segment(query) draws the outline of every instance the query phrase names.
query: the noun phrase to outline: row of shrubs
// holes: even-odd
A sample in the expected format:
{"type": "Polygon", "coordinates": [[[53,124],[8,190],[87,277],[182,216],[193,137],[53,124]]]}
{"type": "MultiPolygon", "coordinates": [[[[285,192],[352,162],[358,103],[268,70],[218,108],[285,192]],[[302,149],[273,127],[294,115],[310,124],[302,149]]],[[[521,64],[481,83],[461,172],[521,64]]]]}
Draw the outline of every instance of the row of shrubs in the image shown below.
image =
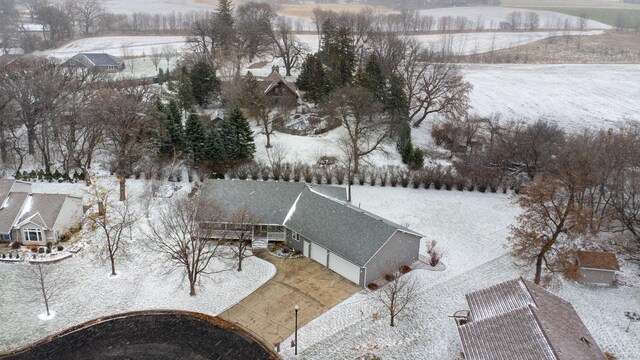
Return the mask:
{"type": "Polygon", "coordinates": [[[439,165],[425,167],[419,170],[408,170],[396,166],[376,167],[365,167],[357,174],[349,173],[346,167],[334,165],[330,166],[312,166],[304,164],[298,164],[283,163],[279,165],[272,166],[256,163],[250,163],[234,168],[227,172],[226,177],[231,179],[252,180],[262,180],[289,181],[322,184],[334,184],[343,185],[348,181],[352,184],[380,186],[424,188],[428,189],[432,187],[437,190],[444,189],[448,190],[490,192],[495,193],[499,191],[505,193],[510,189],[518,193],[522,185],[521,181],[515,180],[497,182],[466,178],[456,173],[453,167],[439,165]]]}
{"type": "MultiPolygon", "coordinates": [[[[394,280],[398,277],[412,271],[411,267],[407,265],[402,265],[399,269],[399,274],[385,274],[384,279],[389,282],[390,282],[394,280]]],[[[380,288],[380,285],[374,282],[367,285],[367,289],[374,291],[380,288]]]]}
{"type": "Polygon", "coordinates": [[[16,172],[15,177],[16,180],[31,181],[40,181],[55,182],[64,183],[62,182],[74,183],[85,180],[85,175],[83,171],[79,173],[75,170],[73,174],[65,173],[61,173],[57,170],[53,173],[41,169],[37,171],[33,170],[30,172],[24,171],[20,172],[16,172]]]}
{"type": "Polygon", "coordinates": [[[7,259],[5,258],[11,259],[15,258],[16,259],[20,259],[20,257],[19,253],[15,253],[15,255],[11,252],[9,252],[8,255],[6,253],[2,253],[1,256],[2,259],[7,259]]]}

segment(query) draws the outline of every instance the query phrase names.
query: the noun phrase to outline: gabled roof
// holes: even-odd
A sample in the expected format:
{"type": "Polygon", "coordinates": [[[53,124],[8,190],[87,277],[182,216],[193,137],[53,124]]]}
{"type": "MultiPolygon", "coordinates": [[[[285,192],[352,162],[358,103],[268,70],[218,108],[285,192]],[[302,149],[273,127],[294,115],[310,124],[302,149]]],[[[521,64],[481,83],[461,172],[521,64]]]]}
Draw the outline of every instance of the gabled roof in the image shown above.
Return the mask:
{"type": "Polygon", "coordinates": [[[605,360],[606,358],[570,303],[549,292],[541,287],[521,278],[518,278],[465,295],[471,311],[471,322],[458,326],[459,333],[466,359],[473,360],[507,359],[512,360],[554,359],[561,360],[605,360]]]}
{"type": "Polygon", "coordinates": [[[1,205],[0,212],[0,233],[10,233],[11,229],[18,219],[20,215],[21,210],[25,201],[29,195],[28,193],[20,192],[11,192],[6,196],[1,205]]]}
{"type": "Polygon", "coordinates": [[[346,202],[334,199],[319,192],[314,188],[304,188],[296,202],[295,210],[290,213],[284,225],[288,228],[310,239],[315,243],[360,266],[364,266],[375,254],[397,231],[402,231],[419,237],[423,236],[406,228],[351,205],[346,202]]]}
{"type": "MultiPolygon", "coordinates": [[[[307,187],[306,183],[267,181],[255,181],[212,179],[204,182],[202,192],[224,209],[228,215],[242,208],[248,208],[259,217],[262,224],[278,224],[282,225],[290,209],[303,189],[307,187]]],[[[318,190],[330,196],[335,196],[346,200],[346,192],[344,188],[340,188],[328,186],[317,186],[318,190]]]]}
{"type": "Polygon", "coordinates": [[[74,60],[84,65],[89,68],[92,68],[96,66],[101,67],[115,66],[117,67],[121,66],[124,62],[124,60],[118,57],[109,54],[103,53],[78,53],[72,57],[69,61],[74,60]]]}
{"type": "Polygon", "coordinates": [[[578,251],[577,254],[578,261],[578,265],[583,268],[597,269],[606,270],[620,270],[620,268],[617,260],[615,254],[608,252],[582,251],[578,251]]]}
{"type": "Polygon", "coordinates": [[[271,74],[266,77],[261,83],[263,88],[264,93],[268,93],[270,91],[280,83],[291,91],[296,97],[300,97],[297,87],[293,84],[288,82],[280,75],[279,70],[274,68],[271,73],[271,74]]]}
{"type": "Polygon", "coordinates": [[[39,225],[47,229],[51,229],[54,225],[58,217],[68,195],[60,194],[47,194],[38,193],[30,195],[31,199],[26,200],[32,202],[22,213],[18,222],[18,226],[21,226],[29,222],[39,225]]]}

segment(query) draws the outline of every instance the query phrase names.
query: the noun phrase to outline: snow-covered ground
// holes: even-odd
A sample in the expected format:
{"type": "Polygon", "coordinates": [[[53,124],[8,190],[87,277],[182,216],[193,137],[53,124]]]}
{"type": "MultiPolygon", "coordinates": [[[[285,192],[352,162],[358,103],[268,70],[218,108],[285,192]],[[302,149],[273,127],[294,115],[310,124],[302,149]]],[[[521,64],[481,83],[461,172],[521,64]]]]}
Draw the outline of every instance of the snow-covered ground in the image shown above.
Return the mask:
{"type": "MultiPolygon", "coordinates": [[[[476,28],[478,23],[482,24],[484,29],[500,29],[500,22],[507,21],[507,16],[514,11],[523,13],[523,23],[526,19],[526,13],[533,12],[537,13],[539,17],[539,29],[563,29],[567,21],[570,28],[577,28],[579,23],[579,18],[575,16],[567,15],[556,12],[548,11],[501,7],[454,7],[452,8],[443,8],[424,10],[419,11],[421,15],[433,16],[436,21],[442,17],[464,17],[473,24],[471,28],[476,28]]],[[[612,27],[593,20],[587,20],[585,24],[585,29],[607,29],[612,27]]]]}
{"type": "MultiPolygon", "coordinates": [[[[410,275],[420,283],[420,291],[416,299],[398,318],[398,325],[394,328],[389,327],[389,319],[383,307],[365,290],[354,295],[300,329],[298,333],[300,357],[311,359],[352,359],[367,353],[373,353],[385,359],[459,359],[460,347],[454,321],[448,317],[458,310],[468,309],[463,294],[522,275],[514,266],[504,246],[509,224],[513,221],[519,210],[511,203],[508,195],[435,190],[369,187],[354,186],[353,190],[354,202],[368,210],[410,227],[426,235],[426,240],[437,239],[439,251],[444,253],[442,260],[446,266],[446,271],[414,270],[410,275]],[[381,315],[379,320],[373,320],[375,314],[381,315]]],[[[551,290],[572,303],[601,347],[616,354],[619,359],[636,360],[640,345],[635,339],[640,335],[640,327],[633,327],[628,334],[624,331],[627,324],[622,312],[640,308],[640,288],[623,286],[616,288],[591,287],[562,281],[562,287],[551,290]]],[[[292,348],[284,347],[282,355],[289,360],[294,358],[292,348]]],[[[292,337],[283,342],[289,343],[292,337]]]]}
{"type": "MultiPolygon", "coordinates": [[[[94,241],[73,257],[53,265],[58,273],[69,281],[69,285],[57,296],[51,300],[50,307],[57,315],[45,321],[38,318],[44,310],[41,296],[25,286],[24,265],[13,263],[0,263],[0,352],[25,345],[80,323],[107,315],[130,311],[154,309],[170,309],[194,311],[212,315],[216,315],[238,302],[255,290],[275,274],[275,267],[266,261],[252,257],[245,259],[242,272],[228,271],[201,278],[196,297],[189,297],[188,281],[183,281],[179,271],[166,275],[165,259],[156,253],[151,252],[141,245],[146,218],[140,220],[141,228],[133,231],[134,244],[129,247],[128,258],[116,260],[117,277],[110,277],[110,266],[98,256],[98,240],[94,241]]],[[[34,191],[64,192],[68,190],[77,194],[82,191],[80,185],[35,183],[34,191]]],[[[143,193],[143,181],[127,180],[128,195],[135,198],[143,193]]],[[[183,184],[182,196],[188,191],[188,184],[183,184]]],[[[213,268],[221,268],[222,264],[215,261],[213,268]]],[[[138,205],[142,201],[134,200],[138,205]]]]}
{"type": "MultiPolygon", "coordinates": [[[[477,54],[497,50],[506,49],[527,44],[554,36],[565,35],[563,32],[545,31],[537,32],[481,32],[459,33],[436,35],[420,35],[414,36],[423,42],[425,46],[437,50],[442,50],[457,55],[466,55],[477,54]]],[[[590,31],[570,31],[566,34],[573,35],[581,35],[585,36],[602,34],[602,30],[594,30],[590,31]]]]}
{"type": "Polygon", "coordinates": [[[484,116],[500,112],[504,118],[532,120],[545,119],[556,122],[568,130],[578,130],[584,127],[599,128],[617,127],[629,121],[640,121],[640,105],[633,99],[640,99],[640,65],[601,65],[566,64],[560,65],[523,65],[502,64],[498,65],[467,65],[463,67],[465,77],[473,86],[470,98],[473,111],[484,116]]]}
{"type": "Polygon", "coordinates": [[[179,52],[183,50],[185,45],[185,36],[107,36],[105,37],[96,37],[84,38],[72,41],[58,48],[35,53],[37,55],[46,56],[63,59],[68,59],[80,52],[104,52],[116,56],[149,56],[154,48],[162,51],[164,47],[169,47],[174,50],[179,52]]]}

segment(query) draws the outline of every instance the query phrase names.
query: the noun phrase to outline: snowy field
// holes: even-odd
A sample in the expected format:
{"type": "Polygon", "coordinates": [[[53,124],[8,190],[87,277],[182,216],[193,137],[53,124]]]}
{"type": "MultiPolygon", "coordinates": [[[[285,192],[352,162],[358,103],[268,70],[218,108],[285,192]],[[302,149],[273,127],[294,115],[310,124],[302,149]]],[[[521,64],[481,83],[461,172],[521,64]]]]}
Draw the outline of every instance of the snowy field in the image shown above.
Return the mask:
{"type": "Polygon", "coordinates": [[[580,64],[546,65],[464,65],[465,79],[474,86],[470,97],[473,111],[483,116],[489,116],[495,113],[501,113],[504,118],[534,120],[542,118],[553,121],[570,130],[578,130],[584,127],[597,128],[617,127],[629,121],[640,121],[640,106],[636,100],[640,98],[640,65],[584,65],[580,64]]]}
{"type": "Polygon", "coordinates": [[[149,56],[153,48],[161,50],[165,47],[169,47],[176,51],[183,51],[185,44],[185,36],[108,36],[106,37],[96,37],[84,38],[72,41],[59,48],[35,53],[33,54],[63,59],[68,59],[80,52],[104,52],[116,56],[149,56]]]}
{"type": "MultiPolygon", "coordinates": [[[[129,247],[129,256],[116,262],[117,277],[111,277],[109,264],[98,257],[97,242],[91,243],[71,258],[55,264],[56,270],[70,281],[69,285],[57,296],[51,300],[50,307],[56,314],[51,320],[38,319],[45,311],[40,294],[25,287],[23,265],[0,263],[0,348],[0,352],[26,345],[42,338],[86,321],[108,315],[131,311],[155,309],[171,309],[193,311],[213,315],[217,315],[238,302],[258,288],[275,274],[275,267],[266,261],[251,257],[244,260],[242,272],[228,271],[202,278],[195,297],[190,297],[188,281],[184,281],[179,273],[165,274],[164,259],[156,253],[141,248],[142,229],[134,230],[134,246],[129,247]]],[[[34,183],[34,191],[71,192],[77,194],[82,193],[79,185],[34,183]]],[[[127,180],[129,197],[143,194],[143,181],[127,180]]],[[[182,196],[188,191],[188,184],[183,184],[182,196]]],[[[216,261],[213,268],[221,268],[222,264],[216,261]]],[[[146,224],[144,217],[139,222],[146,224]]]]}
{"type": "MultiPolygon", "coordinates": [[[[398,317],[398,326],[394,328],[388,326],[389,319],[382,306],[365,290],[354,295],[303,327],[298,333],[300,357],[311,359],[352,359],[367,353],[373,353],[385,359],[457,359],[461,350],[454,322],[449,316],[458,310],[468,309],[463,294],[522,275],[512,264],[504,246],[509,224],[513,221],[519,210],[511,203],[508,195],[435,190],[369,187],[354,186],[353,191],[354,203],[370,211],[411,227],[427,236],[426,240],[438,240],[438,249],[444,253],[442,260],[447,268],[443,271],[414,270],[411,274],[421,285],[416,301],[398,317]],[[373,320],[373,313],[380,314],[380,320],[373,320]]],[[[640,327],[633,327],[628,334],[624,330],[627,323],[623,315],[624,311],[640,308],[640,287],[598,288],[563,282],[561,288],[551,290],[572,303],[602,348],[615,353],[622,360],[634,360],[640,351],[640,344],[635,340],[640,334],[640,327]]],[[[287,346],[283,348],[283,358],[294,359],[293,350],[287,346]]],[[[284,343],[289,343],[292,338],[288,338],[284,343]]]]}
{"type": "MultiPolygon", "coordinates": [[[[507,16],[514,11],[523,13],[523,21],[526,18],[525,13],[534,12],[538,14],[539,18],[539,29],[563,29],[566,21],[571,28],[577,28],[579,23],[579,18],[575,16],[567,15],[556,12],[548,11],[501,7],[456,7],[452,8],[441,8],[437,9],[421,10],[419,14],[433,16],[435,20],[445,16],[456,17],[465,17],[472,23],[474,29],[478,23],[482,24],[484,29],[500,29],[499,23],[507,20],[507,16]]],[[[587,20],[585,24],[585,29],[607,29],[612,27],[593,20],[587,20]]]]}

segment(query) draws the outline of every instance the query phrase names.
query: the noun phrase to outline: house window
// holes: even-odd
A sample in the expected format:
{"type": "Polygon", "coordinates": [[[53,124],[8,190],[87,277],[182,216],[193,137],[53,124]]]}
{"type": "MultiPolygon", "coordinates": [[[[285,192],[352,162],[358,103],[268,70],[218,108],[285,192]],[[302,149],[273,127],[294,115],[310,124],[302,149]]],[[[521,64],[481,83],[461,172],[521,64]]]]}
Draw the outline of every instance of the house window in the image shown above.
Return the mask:
{"type": "Polygon", "coordinates": [[[41,242],[42,240],[42,230],[40,229],[24,229],[24,240],[26,241],[41,242]]]}
{"type": "Polygon", "coordinates": [[[293,232],[292,236],[294,240],[298,241],[299,243],[300,239],[300,235],[296,232],[293,232]]]}
{"type": "Polygon", "coordinates": [[[7,240],[11,240],[11,235],[9,234],[2,234],[1,237],[1,239],[6,241],[7,240]]]}

